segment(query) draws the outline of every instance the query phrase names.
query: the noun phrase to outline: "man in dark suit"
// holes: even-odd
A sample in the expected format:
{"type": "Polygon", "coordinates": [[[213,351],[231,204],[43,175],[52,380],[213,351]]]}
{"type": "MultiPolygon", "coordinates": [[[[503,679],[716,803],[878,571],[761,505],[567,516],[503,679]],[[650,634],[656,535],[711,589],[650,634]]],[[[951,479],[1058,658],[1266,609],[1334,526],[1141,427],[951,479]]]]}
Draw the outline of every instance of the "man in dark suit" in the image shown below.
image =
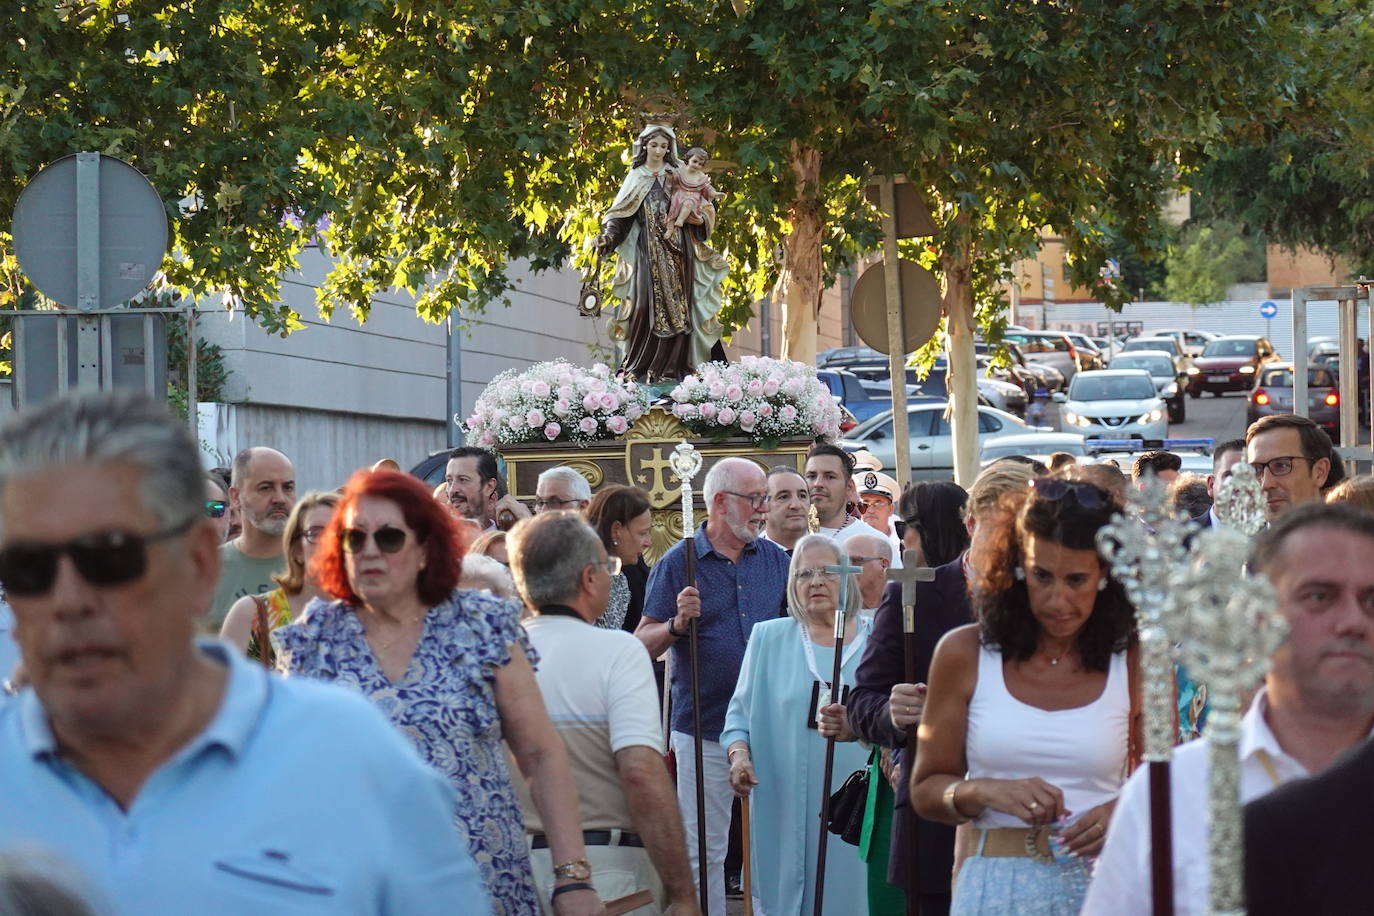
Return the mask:
{"type": "MultiPolygon", "coordinates": [[[[1235,464],[1243,460],[1245,455],[1245,443],[1242,438],[1224,440],[1214,444],[1212,455],[1213,471],[1206,479],[1208,496],[1214,501],[1220,485],[1230,476],[1231,470],[1235,464]]],[[[1217,520],[1214,509],[1210,507],[1207,511],[1192,518],[1193,522],[1203,528],[1209,528],[1215,525],[1217,520]]]]}
{"type": "Polygon", "coordinates": [[[1364,742],[1320,775],[1283,786],[1245,807],[1246,887],[1248,913],[1252,916],[1288,916],[1297,912],[1314,916],[1353,916],[1374,910],[1374,787],[1374,738],[1364,742]]]}
{"type": "MultiPolygon", "coordinates": [[[[893,751],[893,765],[898,771],[887,875],[888,883],[905,891],[908,916],[944,916],[950,909],[955,828],[918,818],[910,808],[908,791],[911,763],[903,752],[908,730],[899,723],[919,721],[929,666],[936,645],[947,631],[973,621],[967,583],[966,554],[935,569],[934,581],[917,583],[915,598],[915,684],[906,684],[901,585],[895,582],[887,586],[846,707],[851,728],[864,741],[893,751]]],[[[1024,495],[1035,473],[1027,464],[1001,460],[985,469],[970,490],[966,519],[976,546],[980,533],[994,530],[997,509],[1008,494],[1024,495]]]]}

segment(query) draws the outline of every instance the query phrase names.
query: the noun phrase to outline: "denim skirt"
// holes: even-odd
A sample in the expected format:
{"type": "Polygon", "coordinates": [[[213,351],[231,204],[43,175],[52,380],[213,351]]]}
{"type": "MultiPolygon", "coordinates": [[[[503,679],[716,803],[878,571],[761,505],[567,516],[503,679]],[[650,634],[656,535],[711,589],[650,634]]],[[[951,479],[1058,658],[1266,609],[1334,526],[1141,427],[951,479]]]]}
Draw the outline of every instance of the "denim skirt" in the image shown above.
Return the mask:
{"type": "Polygon", "coordinates": [[[1033,858],[972,856],[965,860],[958,876],[951,908],[951,916],[1074,916],[1080,912],[1091,876],[1089,860],[1075,860],[1063,863],[1043,863],[1033,858]]]}

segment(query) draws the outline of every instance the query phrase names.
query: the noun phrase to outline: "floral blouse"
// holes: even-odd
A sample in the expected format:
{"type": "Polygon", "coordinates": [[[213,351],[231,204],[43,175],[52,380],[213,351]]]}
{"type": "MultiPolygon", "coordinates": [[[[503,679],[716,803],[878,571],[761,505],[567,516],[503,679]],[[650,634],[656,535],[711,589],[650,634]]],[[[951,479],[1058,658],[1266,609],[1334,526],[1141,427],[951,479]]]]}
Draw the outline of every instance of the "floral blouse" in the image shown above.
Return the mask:
{"type": "Polygon", "coordinates": [[[458,795],[454,815],[460,834],[466,839],[493,900],[496,915],[538,913],[521,812],[503,750],[501,724],[494,696],[494,672],[508,661],[511,645],[519,645],[533,665],[538,659],[519,623],[520,605],[484,592],[459,589],[429,611],[410,666],[400,681],[390,681],[375,658],[354,607],[342,601],[312,601],[299,621],[271,632],[281,672],[336,682],[357,689],[370,698],[414,744],[427,762],[446,775],[458,795]]]}

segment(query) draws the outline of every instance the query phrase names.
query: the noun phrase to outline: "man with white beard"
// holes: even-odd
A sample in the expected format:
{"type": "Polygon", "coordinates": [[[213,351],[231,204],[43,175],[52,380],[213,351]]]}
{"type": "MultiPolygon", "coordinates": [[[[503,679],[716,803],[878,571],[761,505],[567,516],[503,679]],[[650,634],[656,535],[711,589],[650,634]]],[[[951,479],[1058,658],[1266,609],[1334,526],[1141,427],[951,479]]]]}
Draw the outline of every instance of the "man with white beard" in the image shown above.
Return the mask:
{"type": "Polygon", "coordinates": [[[214,632],[218,632],[232,604],[244,595],[256,595],[277,587],[271,575],[285,571],[282,535],[296,499],[296,489],[293,463],[283,454],[269,447],[250,447],[239,452],[232,464],[229,500],[240,509],[242,530],[239,536],[221,545],[221,573],[205,624],[214,632]]]}

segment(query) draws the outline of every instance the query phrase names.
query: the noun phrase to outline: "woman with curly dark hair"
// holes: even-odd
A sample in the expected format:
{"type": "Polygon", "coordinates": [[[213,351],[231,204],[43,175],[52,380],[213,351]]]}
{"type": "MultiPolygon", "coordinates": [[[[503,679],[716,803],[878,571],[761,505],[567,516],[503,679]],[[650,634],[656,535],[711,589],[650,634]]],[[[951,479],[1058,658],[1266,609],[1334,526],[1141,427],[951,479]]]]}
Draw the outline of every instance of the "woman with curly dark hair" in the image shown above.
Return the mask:
{"type": "Polygon", "coordinates": [[[972,822],[973,841],[955,888],[952,913],[1077,914],[1086,891],[1092,858],[1100,852],[1116,797],[1129,770],[1136,729],[1133,695],[1136,639],[1133,609],[1096,549],[1096,534],[1120,507],[1111,493],[1075,475],[1036,478],[1021,509],[970,555],[971,587],[979,623],[951,631],[939,644],[932,662],[912,786],[912,803],[920,816],[950,824],[972,822]]]}

